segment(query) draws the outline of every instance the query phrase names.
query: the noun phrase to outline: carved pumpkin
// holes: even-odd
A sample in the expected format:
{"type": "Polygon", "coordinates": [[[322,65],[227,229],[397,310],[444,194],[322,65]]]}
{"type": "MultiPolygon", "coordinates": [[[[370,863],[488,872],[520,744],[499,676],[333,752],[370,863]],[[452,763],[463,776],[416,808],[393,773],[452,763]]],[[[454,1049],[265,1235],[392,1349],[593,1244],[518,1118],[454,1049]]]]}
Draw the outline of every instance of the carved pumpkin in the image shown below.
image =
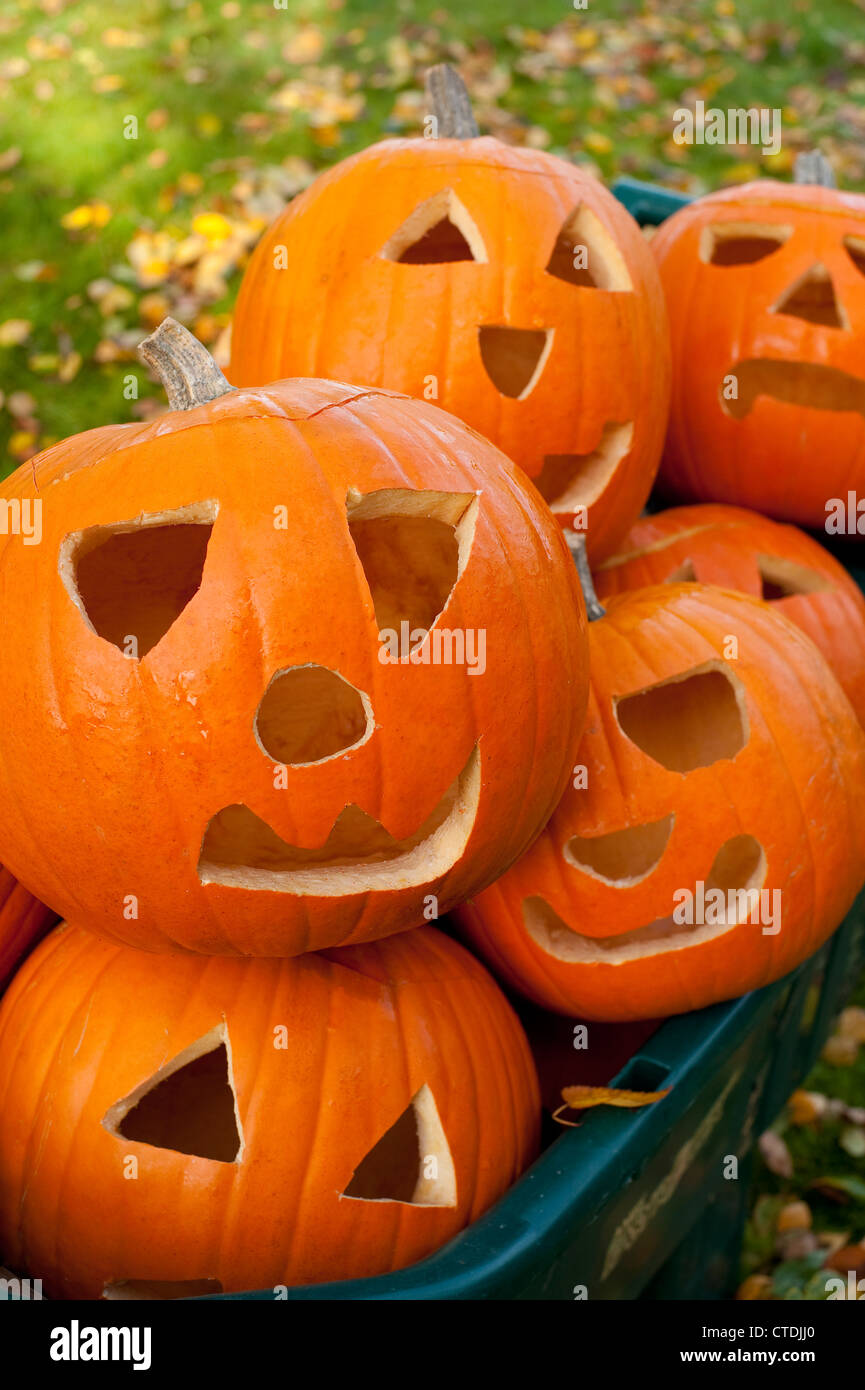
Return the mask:
{"type": "Polygon", "coordinates": [[[37,899],[4,867],[0,865],[0,991],[11,975],[20,959],[57,919],[56,914],[37,899]]]}
{"type": "Polygon", "coordinates": [[[807,633],[824,654],[861,720],[865,724],[865,597],[846,569],[816,541],[794,527],[783,525],[743,509],[706,504],[672,509],[639,519],[625,538],[618,554],[605,561],[594,574],[599,598],[661,582],[695,581],[727,588],[765,599],[807,633]]]}
{"type": "Polygon", "coordinates": [[[513,1182],[537,1151],[540,1112],[537,1081],[526,1038],[510,1007],[483,967],[459,946],[429,927],[375,944],[278,962],[144,955],[71,927],[61,927],[44,942],[18,975],[0,1006],[0,1247],[10,1265],[39,1275],[50,1298],[170,1297],[375,1275],[420,1260],[481,1214],[513,1182]]]}
{"type": "MultiPolygon", "coordinates": [[[[861,347],[865,324],[865,197],[816,184],[761,181],[709,195],[682,209],[659,228],[652,241],[667,299],[674,356],[671,414],[661,473],[662,484],[675,497],[742,504],[782,519],[822,528],[839,509],[827,506],[833,498],[846,504],[848,490],[865,494],[865,377],[861,347]]],[[[816,167],[825,178],[825,166],[801,165],[803,179],[816,167]]]]}
{"type": "Polygon", "coordinates": [[[527,472],[564,525],[585,530],[592,559],[608,554],[642,508],[658,466],[669,397],[669,348],[663,298],[650,251],[635,221],[595,177],[559,157],[478,136],[465,90],[451,69],[433,69],[430,85],[440,138],[388,139],[337,165],[291,203],[258,244],[241,286],[232,332],[231,380],[245,386],[287,375],[323,375],[394,389],[436,401],[487,436],[527,472]]]}
{"type": "Polygon", "coordinates": [[[43,501],[43,542],[27,548],[13,535],[2,540],[5,630],[0,649],[0,840],[12,869],[68,919],[145,949],[280,956],[373,938],[418,924],[494,877],[526,847],[553,810],[573,763],[584,716],[587,654],[582,602],[561,531],[529,485],[495,448],[435,407],[380,391],[309,380],[234,392],[192,336],[169,322],[143,350],[170,382],[174,411],[150,424],[106,427],[63,442],[20,470],[1,489],[7,497],[30,496],[35,484],[43,501]]]}
{"type": "Polygon", "coordinates": [[[865,735],[839,685],[813,643],[781,614],[757,600],[696,584],[668,584],[627,593],[611,600],[606,615],[591,624],[591,689],[586,731],[578,758],[587,774],[568,789],[545,831],[512,870],[458,912],[472,942],[504,979],[549,1009],[603,1021],[634,1020],[696,1009],[777,980],[813,952],[840,923],[861,884],[865,862],[865,735]]]}

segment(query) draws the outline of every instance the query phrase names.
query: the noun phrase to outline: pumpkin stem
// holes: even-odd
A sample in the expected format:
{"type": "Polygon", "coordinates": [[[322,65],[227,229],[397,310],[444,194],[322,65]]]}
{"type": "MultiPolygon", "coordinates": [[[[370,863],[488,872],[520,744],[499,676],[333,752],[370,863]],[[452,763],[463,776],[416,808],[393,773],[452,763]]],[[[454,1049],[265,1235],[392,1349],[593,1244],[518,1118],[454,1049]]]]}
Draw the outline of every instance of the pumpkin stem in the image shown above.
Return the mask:
{"type": "Polygon", "coordinates": [[[837,186],[832,167],[828,159],[817,149],[797,154],[794,162],[793,181],[798,184],[809,184],[832,188],[837,186]]]}
{"type": "Polygon", "coordinates": [[[587,557],[585,537],[577,535],[574,531],[566,529],[563,533],[576,566],[585,602],[588,620],[592,622],[604,617],[606,611],[597,597],[587,557]]]}
{"type": "Polygon", "coordinates": [[[166,317],[154,332],[139,343],[138,356],[157,376],[164,387],[171,410],[189,410],[234,390],[202,343],[187,329],[171,317],[166,317]]]}
{"type": "Polygon", "coordinates": [[[426,88],[438,126],[437,135],[444,138],[469,139],[479,137],[479,130],[473,114],[468,90],[456,70],[449,64],[443,63],[432,67],[426,72],[426,88]]]}

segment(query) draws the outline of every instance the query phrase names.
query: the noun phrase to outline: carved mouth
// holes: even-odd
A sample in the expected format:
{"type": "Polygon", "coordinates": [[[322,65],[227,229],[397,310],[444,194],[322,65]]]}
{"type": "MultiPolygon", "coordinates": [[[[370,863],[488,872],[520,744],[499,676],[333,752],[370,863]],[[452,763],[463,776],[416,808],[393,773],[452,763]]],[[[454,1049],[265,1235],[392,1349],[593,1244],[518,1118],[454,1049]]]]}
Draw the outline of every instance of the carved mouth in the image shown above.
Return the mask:
{"type": "Polygon", "coordinates": [[[721,913],[721,920],[683,925],[676,921],[672,913],[648,924],[614,936],[590,937],[573,930],[541,896],[526,897],[522,905],[523,921],[529,936],[547,954],[568,964],[602,964],[617,965],[660,953],[664,954],[704,943],[723,935],[749,920],[754,910],[767,873],[766,856],[760,843],[750,835],[740,835],[726,842],[719,851],[705,882],[705,893],[718,889],[725,895],[725,908],[721,913]]]}
{"type": "Polygon", "coordinates": [[[554,513],[572,512],[579,506],[590,506],[601,496],[621,463],[632,447],[634,430],[633,421],[622,423],[609,422],[604,425],[597,447],[587,454],[546,455],[540,472],[533,482],[554,513]]]}
{"type": "Polygon", "coordinates": [[[464,851],[476,819],[480,792],[480,753],[476,744],[464,768],[425,821],[409,836],[398,841],[376,820],[352,803],[344,808],[335,821],[323,845],[315,849],[302,849],[283,840],[269,825],[241,803],[226,807],[212,818],[204,836],[198,864],[199,881],[244,889],[323,897],[340,897],[359,893],[403,889],[433,882],[453,867],[464,851]]]}
{"type": "Polygon", "coordinates": [[[800,407],[826,411],[859,413],[865,419],[865,381],[838,369],[817,364],[765,359],[747,359],[730,368],[737,381],[738,399],[725,399],[722,387],[720,398],[723,410],[734,419],[741,420],[747,416],[760,396],[800,407]]]}

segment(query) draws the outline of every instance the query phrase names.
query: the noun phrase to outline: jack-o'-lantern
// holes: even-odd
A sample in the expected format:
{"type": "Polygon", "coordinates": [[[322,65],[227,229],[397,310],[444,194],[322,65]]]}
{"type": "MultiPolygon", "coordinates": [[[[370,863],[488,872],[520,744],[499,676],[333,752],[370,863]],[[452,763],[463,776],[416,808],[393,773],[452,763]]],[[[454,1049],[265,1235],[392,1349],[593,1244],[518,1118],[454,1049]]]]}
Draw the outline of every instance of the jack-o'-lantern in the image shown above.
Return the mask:
{"type": "Polygon", "coordinates": [[[537,1080],[525,1036],[507,1001],[479,962],[433,927],[372,944],[287,960],[239,960],[143,954],[75,928],[62,926],[43,943],[17,975],[0,1006],[0,1253],[11,1268],[39,1277],[49,1298],[155,1298],[311,1283],[378,1274],[420,1260],[481,1214],[519,1175],[537,1151],[540,1110],[537,1080]]]}
{"type": "Polygon", "coordinates": [[[828,166],[812,159],[799,165],[801,180],[819,176],[821,183],[764,180],[710,194],[678,212],[659,228],[652,241],[666,295],[673,347],[673,391],[669,428],[661,469],[661,483],[673,497],[738,504],[811,527],[846,526],[848,494],[865,495],[865,370],[861,345],[865,328],[865,197],[826,186],[828,166]]]}
{"type": "Polygon", "coordinates": [[[705,504],[671,509],[638,520],[625,538],[618,553],[599,566],[594,575],[598,596],[603,600],[614,594],[661,582],[694,581],[728,588],[767,600],[808,634],[825,656],[864,725],[865,721],[865,597],[847,570],[816,540],[796,528],[778,523],[749,510],[705,504]]]}
{"type": "Polygon", "coordinates": [[[427,403],[329,382],[284,382],[254,390],[232,390],[200,344],[170,321],[143,350],[168,381],[174,411],[147,425],[105,427],[63,442],[17,472],[1,489],[6,497],[42,499],[42,543],[3,537],[4,600],[0,668],[0,841],[11,870],[68,920],[146,949],[277,956],[366,940],[419,924],[494,877],[530,843],[560,797],[579,742],[587,688],[585,622],[567,547],[551,514],[515,468],[486,441],[427,403]],[[530,724],[535,740],[515,736],[530,724]]]}
{"type": "Polygon", "coordinates": [[[593,561],[608,553],[638,514],[649,492],[662,447],[669,396],[669,344],[663,297],[651,253],[634,219],[594,176],[561,158],[478,135],[465,89],[453,69],[442,67],[429,74],[437,138],[387,139],[335,166],[290,204],[261,240],[243,279],[232,329],[231,380],[246,386],[286,375],[326,375],[433,399],[484,434],[527,472],[564,525],[584,530],[593,561]]]}
{"type": "Polygon", "coordinates": [[[865,865],[865,736],[849,702],[814,644],[793,624],[762,601],[697,584],[669,584],[631,592],[611,599],[606,615],[590,624],[591,680],[589,712],[576,775],[545,831],[511,871],[458,912],[472,942],[503,978],[547,1008],[592,1019],[630,1021],[696,1009],[777,980],[813,952],[839,924],[860,886],[865,865]]]}

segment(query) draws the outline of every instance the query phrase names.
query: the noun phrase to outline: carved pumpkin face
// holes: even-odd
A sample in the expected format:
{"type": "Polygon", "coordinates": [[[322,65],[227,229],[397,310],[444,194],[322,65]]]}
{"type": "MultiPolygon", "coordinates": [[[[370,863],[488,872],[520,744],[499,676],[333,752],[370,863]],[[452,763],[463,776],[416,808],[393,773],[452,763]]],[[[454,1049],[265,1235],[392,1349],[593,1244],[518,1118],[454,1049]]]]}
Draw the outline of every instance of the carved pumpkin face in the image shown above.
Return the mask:
{"type": "Polygon", "coordinates": [[[660,456],[669,392],[669,355],[663,299],[650,252],[633,219],[599,181],[559,158],[482,139],[387,140],[337,166],[294,201],[264,236],[243,280],[233,325],[230,379],[244,386],[286,375],[331,375],[435,400],[488,437],[527,472],[564,525],[571,526],[581,507],[590,556],[608,554],[645,502],[660,456]]]}
{"type": "Polygon", "coordinates": [[[614,594],[661,582],[695,581],[731,589],[766,600],[809,635],[827,659],[859,717],[865,724],[865,596],[845,568],[808,534],[743,509],[708,504],[670,509],[638,520],[625,538],[618,552],[594,572],[598,596],[603,600],[614,594]]]}
{"type": "Polygon", "coordinates": [[[570,1014],[610,1021],[649,1018],[700,1008],[778,979],[816,949],[842,919],[860,885],[865,839],[865,734],[821,655],[803,633],[764,603],[700,585],[672,584],[627,593],[611,601],[606,616],[591,625],[592,686],[586,731],[577,761],[586,767],[586,786],[570,787],[544,832],[518,864],[459,913],[472,941],[506,980],[543,1005],[570,1014]]]}
{"type": "Polygon", "coordinates": [[[861,346],[865,325],[865,197],[827,188],[762,181],[702,198],[661,225],[652,242],[667,299],[674,350],[673,398],[661,478],[674,496],[742,504],[807,526],[825,526],[828,500],[865,489],[865,378],[861,346]]]}
{"type": "Polygon", "coordinates": [[[373,945],[284,961],[241,961],[144,955],[65,926],[50,936],[20,972],[0,1006],[0,1095],[3,1099],[4,1141],[0,1149],[0,1248],[13,1268],[30,1267],[51,1298],[173,1297],[361,1277],[396,1269],[424,1257],[482,1213],[515,1180],[537,1151],[540,1109],[537,1081],[527,1042],[512,1010],[484,969],[460,947],[429,927],[373,945]]]}
{"type": "MultiPolygon", "coordinates": [[[[104,428],[58,445],[34,464],[43,508],[42,543],[27,548],[16,535],[3,538],[5,631],[0,648],[0,695],[7,713],[0,735],[0,839],[11,867],[68,919],[145,949],[282,956],[375,937],[415,925],[497,875],[530,841],[556,804],[579,742],[586,690],[585,626],[572,565],[555,522],[499,451],[433,406],[331,383],[296,382],[227,395],[148,425],[104,428]],[[535,742],[514,737],[527,720],[536,730],[535,742]],[[411,641],[395,647],[404,624],[411,641]]],[[[34,483],[29,463],[4,485],[5,496],[31,496],[34,483]]]]}

